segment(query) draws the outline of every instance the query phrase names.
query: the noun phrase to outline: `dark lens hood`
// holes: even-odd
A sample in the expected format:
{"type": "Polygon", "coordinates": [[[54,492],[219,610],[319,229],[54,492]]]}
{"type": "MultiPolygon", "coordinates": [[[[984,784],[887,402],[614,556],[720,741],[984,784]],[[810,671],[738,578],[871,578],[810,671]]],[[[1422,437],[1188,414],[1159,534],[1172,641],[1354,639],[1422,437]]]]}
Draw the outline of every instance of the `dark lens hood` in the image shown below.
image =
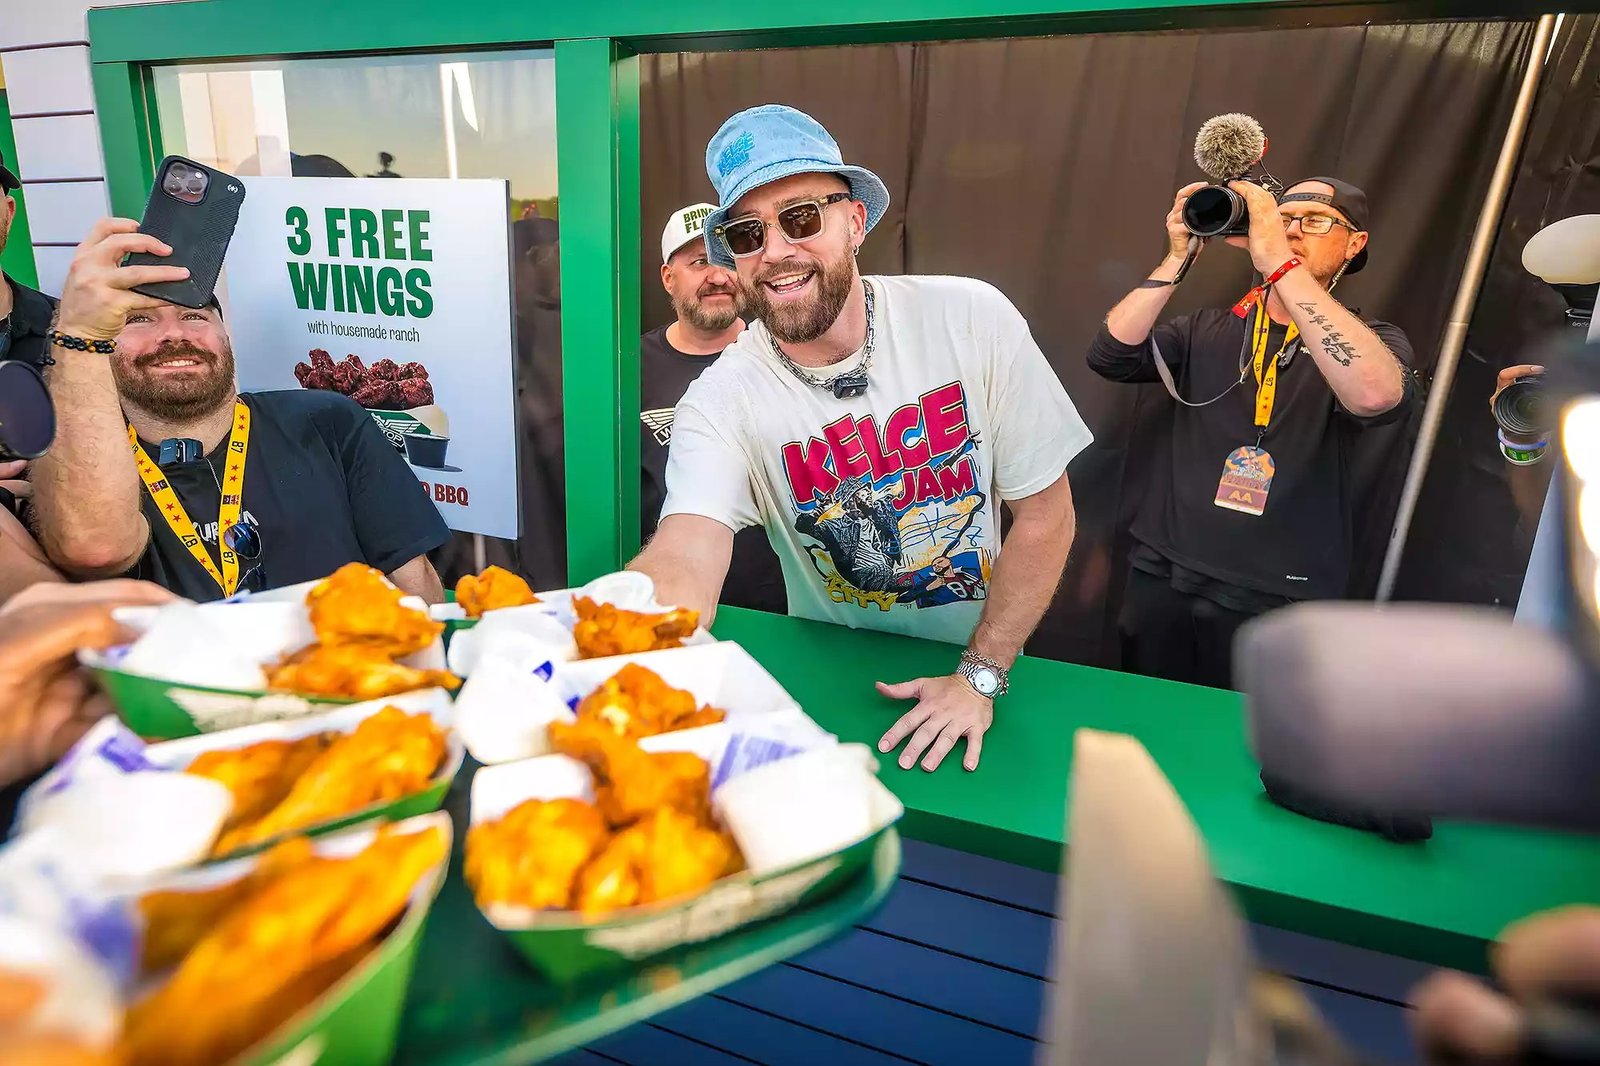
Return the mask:
{"type": "Polygon", "coordinates": [[[30,364],[17,361],[0,361],[0,461],[31,460],[44,455],[54,440],[56,429],[55,412],[48,389],[40,373],[30,364]]]}

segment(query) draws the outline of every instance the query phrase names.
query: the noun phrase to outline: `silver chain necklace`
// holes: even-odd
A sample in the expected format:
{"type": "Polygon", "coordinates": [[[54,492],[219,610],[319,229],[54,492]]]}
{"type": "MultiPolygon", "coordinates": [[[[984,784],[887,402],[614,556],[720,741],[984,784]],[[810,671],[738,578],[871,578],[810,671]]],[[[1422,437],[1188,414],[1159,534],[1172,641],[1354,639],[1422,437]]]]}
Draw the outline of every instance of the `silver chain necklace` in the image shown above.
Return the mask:
{"type": "Polygon", "coordinates": [[[852,369],[826,377],[817,376],[796,363],[783,352],[769,330],[769,339],[774,355],[796,377],[808,386],[831,391],[838,399],[847,399],[863,395],[869,385],[868,376],[875,344],[874,307],[874,294],[872,284],[863,279],[866,311],[866,336],[860,363],[852,369]]]}

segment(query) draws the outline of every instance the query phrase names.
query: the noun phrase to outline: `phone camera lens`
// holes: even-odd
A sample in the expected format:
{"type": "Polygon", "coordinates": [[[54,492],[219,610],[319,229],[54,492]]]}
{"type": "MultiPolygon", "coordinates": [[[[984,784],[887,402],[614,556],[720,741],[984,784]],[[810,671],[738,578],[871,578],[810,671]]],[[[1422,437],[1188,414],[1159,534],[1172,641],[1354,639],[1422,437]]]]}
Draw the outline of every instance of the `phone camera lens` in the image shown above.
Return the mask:
{"type": "Polygon", "coordinates": [[[190,176],[186,184],[187,191],[193,195],[200,195],[204,190],[206,182],[204,178],[201,174],[195,173],[190,176]]]}

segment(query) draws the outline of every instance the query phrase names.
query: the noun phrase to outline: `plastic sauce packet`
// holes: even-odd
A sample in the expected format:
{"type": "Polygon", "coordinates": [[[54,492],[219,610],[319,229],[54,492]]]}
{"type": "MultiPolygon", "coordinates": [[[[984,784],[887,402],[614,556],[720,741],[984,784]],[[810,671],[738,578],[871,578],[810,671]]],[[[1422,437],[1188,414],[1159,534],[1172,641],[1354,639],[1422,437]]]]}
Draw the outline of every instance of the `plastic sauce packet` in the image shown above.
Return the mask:
{"type": "Polygon", "coordinates": [[[130,903],[99,887],[92,871],[80,860],[74,858],[67,841],[53,829],[47,828],[21,835],[0,849],[0,916],[51,929],[82,947],[102,964],[125,991],[131,988],[137,972],[141,935],[138,920],[130,903]]]}
{"type": "Polygon", "coordinates": [[[113,716],[100,720],[86,732],[61,760],[25,791],[19,802],[17,825],[25,827],[31,824],[41,804],[51,797],[88,781],[103,777],[118,776],[154,769],[154,765],[145,755],[145,742],[113,716]]]}
{"type": "Polygon", "coordinates": [[[729,739],[711,775],[711,788],[713,792],[730,779],[753,769],[803,753],[808,749],[788,742],[765,736],[735,732],[729,739]]]}
{"type": "MultiPolygon", "coordinates": [[[[0,982],[11,983],[22,981],[36,985],[43,994],[19,1017],[8,1017],[8,1026],[0,1036],[0,1045],[8,1038],[26,1043],[29,1037],[65,1038],[94,1051],[109,1051],[119,1037],[123,1012],[123,998],[112,978],[98,958],[55,928],[12,916],[0,915],[0,982]]],[[[0,1058],[5,1056],[5,1048],[0,1046],[0,1058]]]]}

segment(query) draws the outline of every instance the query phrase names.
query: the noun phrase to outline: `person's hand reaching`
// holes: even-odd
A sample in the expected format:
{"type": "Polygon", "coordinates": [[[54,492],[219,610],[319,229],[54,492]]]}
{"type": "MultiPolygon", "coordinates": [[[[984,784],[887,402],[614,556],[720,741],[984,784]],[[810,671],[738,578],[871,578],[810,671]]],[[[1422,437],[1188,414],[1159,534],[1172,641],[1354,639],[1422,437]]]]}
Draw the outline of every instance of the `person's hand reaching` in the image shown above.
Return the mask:
{"type": "Polygon", "coordinates": [[[34,586],[13,598],[0,613],[0,786],[28,777],[52,765],[109,707],[88,676],[78,667],[75,656],[80,648],[105,648],[127,638],[111,615],[117,606],[159,603],[172,598],[165,590],[141,582],[117,581],[75,586],[51,583],[34,586]]]}
{"type": "Polygon", "coordinates": [[[1528,1005],[1536,1001],[1600,1002],[1600,907],[1576,906],[1538,914],[1510,927],[1493,950],[1492,966],[1503,993],[1461,973],[1438,973],[1422,985],[1413,998],[1417,1009],[1414,1025],[1429,1062],[1482,1063],[1511,1066],[1527,1061],[1529,1028],[1528,1005]]]}

